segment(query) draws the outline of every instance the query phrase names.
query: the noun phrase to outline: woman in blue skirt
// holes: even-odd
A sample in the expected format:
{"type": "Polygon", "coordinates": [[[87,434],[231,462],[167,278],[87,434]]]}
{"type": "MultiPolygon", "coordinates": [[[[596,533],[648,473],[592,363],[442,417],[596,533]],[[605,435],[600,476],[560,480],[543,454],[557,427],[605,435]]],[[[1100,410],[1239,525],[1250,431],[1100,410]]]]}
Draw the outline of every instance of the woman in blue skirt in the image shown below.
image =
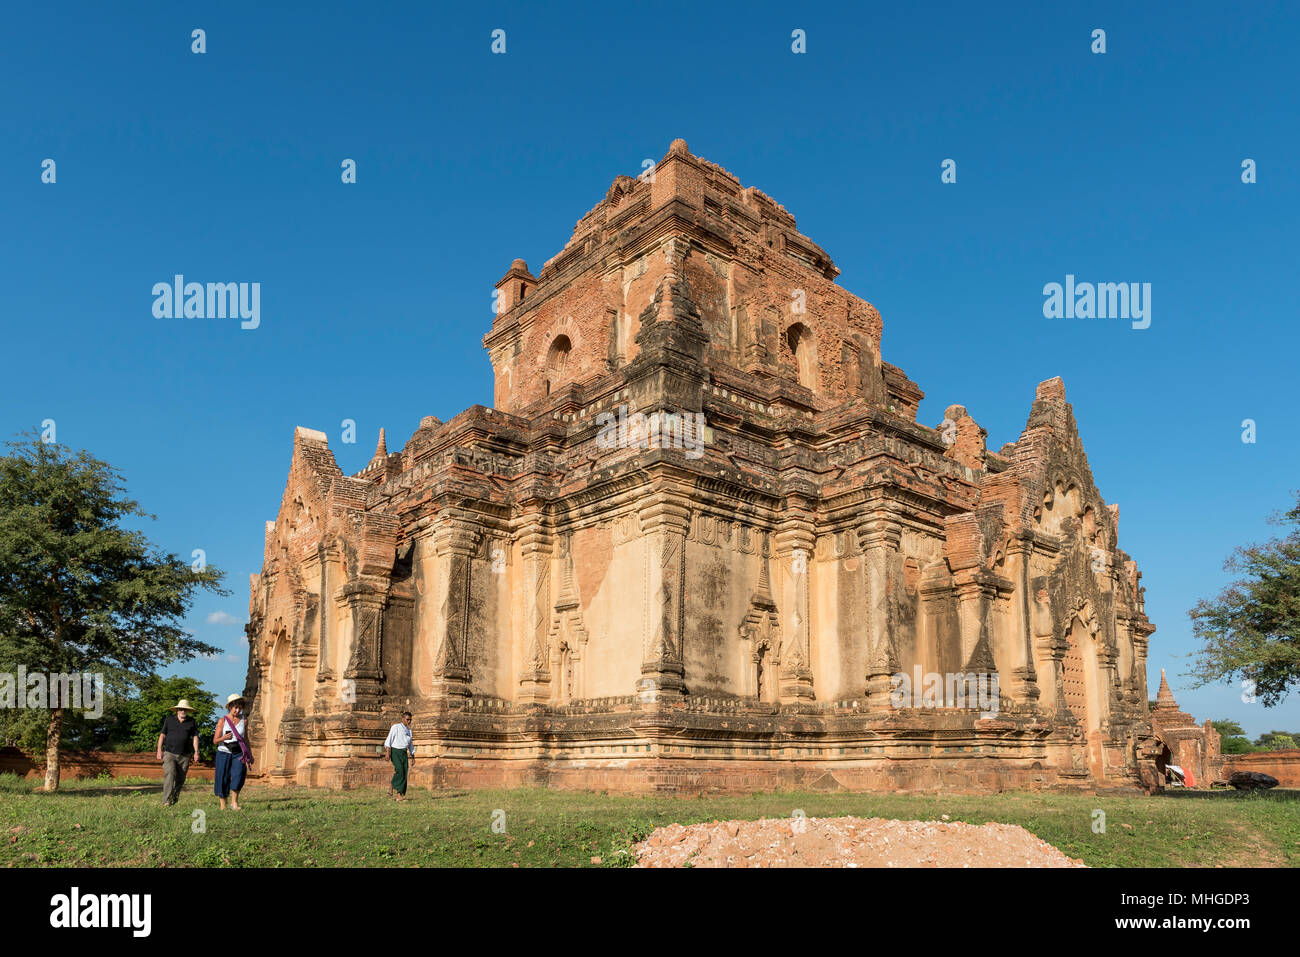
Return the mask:
{"type": "Polygon", "coordinates": [[[247,744],[243,711],[245,701],[241,695],[231,694],[227,701],[227,713],[218,721],[212,742],[217,745],[215,760],[214,793],[220,800],[221,809],[225,811],[229,797],[231,810],[241,811],[238,799],[239,793],[244,784],[248,765],[252,765],[252,753],[247,744]]]}

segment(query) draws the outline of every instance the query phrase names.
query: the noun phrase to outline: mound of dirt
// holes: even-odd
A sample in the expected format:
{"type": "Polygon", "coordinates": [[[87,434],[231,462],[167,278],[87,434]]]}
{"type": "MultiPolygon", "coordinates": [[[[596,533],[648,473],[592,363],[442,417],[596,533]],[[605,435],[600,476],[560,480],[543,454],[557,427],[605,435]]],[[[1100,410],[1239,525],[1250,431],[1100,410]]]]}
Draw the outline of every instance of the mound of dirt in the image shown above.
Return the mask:
{"type": "Polygon", "coordinates": [[[660,827],[634,848],[640,867],[902,867],[1085,867],[1082,862],[1074,860],[1019,826],[997,823],[980,825],[939,821],[911,821],[846,817],[823,819],[794,817],[753,821],[734,821],[660,827]]]}

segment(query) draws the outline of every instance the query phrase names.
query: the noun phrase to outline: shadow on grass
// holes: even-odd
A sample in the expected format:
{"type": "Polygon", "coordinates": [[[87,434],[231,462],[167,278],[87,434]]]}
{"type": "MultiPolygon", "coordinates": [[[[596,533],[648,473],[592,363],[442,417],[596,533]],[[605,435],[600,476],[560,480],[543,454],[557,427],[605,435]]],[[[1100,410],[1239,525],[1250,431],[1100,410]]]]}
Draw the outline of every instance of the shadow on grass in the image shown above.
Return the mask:
{"type": "Polygon", "coordinates": [[[1259,800],[1285,803],[1290,802],[1300,802],[1300,789],[1273,789],[1262,791],[1239,791],[1232,789],[1222,789],[1204,790],[1175,788],[1165,790],[1161,796],[1181,800],[1259,800]]]}
{"type": "Polygon", "coordinates": [[[144,784],[109,786],[83,787],[72,787],[62,788],[50,794],[39,788],[35,789],[30,793],[43,797],[55,798],[88,797],[98,797],[119,794],[127,794],[137,792],[152,792],[161,793],[162,785],[160,781],[157,785],[144,784]]]}

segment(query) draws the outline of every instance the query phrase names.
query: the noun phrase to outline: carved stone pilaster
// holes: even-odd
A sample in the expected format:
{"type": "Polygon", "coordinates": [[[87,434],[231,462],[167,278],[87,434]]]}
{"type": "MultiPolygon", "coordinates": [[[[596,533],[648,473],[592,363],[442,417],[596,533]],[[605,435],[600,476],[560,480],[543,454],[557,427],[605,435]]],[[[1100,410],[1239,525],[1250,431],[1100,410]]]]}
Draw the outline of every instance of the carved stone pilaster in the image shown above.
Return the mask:
{"type": "Polygon", "coordinates": [[[336,595],[336,603],[346,608],[351,620],[351,641],[348,650],[348,663],[343,674],[349,691],[343,703],[353,710],[378,710],[380,697],[384,694],[384,674],[382,668],[382,644],[383,612],[387,599],[387,582],[380,580],[356,580],[343,586],[336,595]]]}
{"type": "MultiPolygon", "coordinates": [[[[319,625],[319,656],[316,680],[323,683],[334,681],[336,677],[333,665],[333,650],[331,628],[331,615],[322,607],[319,625]]],[[[317,548],[317,559],[320,577],[318,593],[322,596],[328,596],[334,591],[331,579],[331,562],[337,556],[337,550],[322,543],[317,548]]],[[[321,602],[324,607],[328,602],[321,602]]]]}
{"type": "Polygon", "coordinates": [[[783,573],[782,606],[787,609],[781,631],[782,641],[780,656],[780,700],[784,703],[815,699],[811,666],[811,580],[813,553],[816,539],[814,521],[804,516],[796,516],[783,522],[773,537],[772,550],[774,560],[783,573]]]}
{"type": "Polygon", "coordinates": [[[638,690],[645,699],[653,700],[669,696],[680,696],[684,691],[683,635],[685,626],[685,545],[690,526],[690,509],[685,505],[660,492],[639,509],[638,517],[645,545],[645,576],[646,616],[641,673],[638,690]]]}
{"type": "MultiPolygon", "coordinates": [[[[745,668],[741,694],[763,700],[772,700],[775,696],[769,693],[765,665],[779,665],[779,653],[781,641],[781,632],[776,604],[771,593],[769,567],[771,554],[764,538],[764,545],[759,550],[759,579],[750,600],[749,608],[739,627],[739,634],[745,654],[745,668]]],[[[776,691],[779,697],[779,680],[776,691]]]]}
{"type": "Polygon", "coordinates": [[[1040,694],[1032,647],[1032,596],[1029,583],[1029,568],[1034,549],[1032,536],[1012,538],[1007,547],[1007,564],[1015,566],[1015,584],[1012,599],[1016,608],[1011,620],[1017,624],[1008,640],[1011,653],[1010,686],[1007,690],[1014,706],[1032,710],[1036,708],[1040,694]]]}
{"type": "Polygon", "coordinates": [[[257,699],[262,687],[264,668],[260,648],[264,624],[264,616],[259,610],[250,614],[250,620],[243,628],[249,648],[249,660],[246,674],[244,691],[250,711],[260,704],[257,699]]]}
{"type": "Polygon", "coordinates": [[[878,713],[891,711],[891,677],[898,669],[897,653],[893,641],[893,618],[889,593],[889,567],[898,553],[901,540],[901,525],[893,519],[876,518],[859,527],[858,538],[862,547],[866,577],[869,632],[869,652],[866,679],[867,711],[878,713]]]}
{"type": "Polygon", "coordinates": [[[472,560],[478,548],[480,531],[470,519],[456,515],[445,517],[432,536],[439,593],[434,608],[434,632],[437,641],[432,664],[432,698],[463,698],[469,695],[471,674],[468,667],[472,573],[472,560]]]}
{"type": "Polygon", "coordinates": [[[1010,589],[1010,584],[987,570],[977,568],[960,572],[954,576],[955,592],[958,601],[960,656],[963,671],[988,674],[997,668],[992,652],[992,614],[999,595],[1010,589]]]}
{"type": "Polygon", "coordinates": [[[559,694],[564,701],[584,697],[587,635],[574,578],[574,561],[571,548],[572,532],[560,537],[560,588],[551,617],[548,639],[552,672],[559,679],[559,694]]]}
{"type": "Polygon", "coordinates": [[[1064,637],[1057,636],[1050,604],[1046,592],[1042,589],[1041,594],[1036,593],[1031,600],[1033,634],[1033,645],[1038,661],[1044,666],[1040,671],[1040,683],[1045,670],[1047,682],[1045,701],[1057,717],[1068,714],[1065,702],[1063,681],[1064,675],[1064,658],[1068,645],[1064,637]]]}
{"type": "Polygon", "coordinates": [[[548,630],[551,611],[551,567],[554,548],[554,537],[539,519],[533,519],[523,526],[517,537],[522,555],[524,594],[523,599],[523,658],[521,667],[519,700],[524,703],[541,703],[551,699],[551,674],[549,669],[548,630]]]}
{"type": "Polygon", "coordinates": [[[1137,693],[1136,697],[1145,710],[1149,697],[1147,677],[1147,664],[1150,636],[1156,628],[1144,619],[1133,619],[1131,628],[1134,656],[1135,683],[1137,693]]]}

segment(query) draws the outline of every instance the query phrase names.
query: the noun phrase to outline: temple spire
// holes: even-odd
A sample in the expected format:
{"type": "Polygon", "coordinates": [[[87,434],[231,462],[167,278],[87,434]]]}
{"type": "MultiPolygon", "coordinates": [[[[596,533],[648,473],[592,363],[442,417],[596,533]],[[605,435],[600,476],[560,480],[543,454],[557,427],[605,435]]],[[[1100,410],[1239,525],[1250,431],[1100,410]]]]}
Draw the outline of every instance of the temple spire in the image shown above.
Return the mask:
{"type": "Polygon", "coordinates": [[[1157,707],[1176,709],[1177,705],[1168,683],[1164,668],[1161,668],[1161,679],[1157,696],[1157,707]]]}
{"type": "Polygon", "coordinates": [[[381,427],[375,451],[371,459],[366,468],[368,470],[386,466],[389,460],[389,456],[386,446],[386,437],[385,430],[381,427]]]}

